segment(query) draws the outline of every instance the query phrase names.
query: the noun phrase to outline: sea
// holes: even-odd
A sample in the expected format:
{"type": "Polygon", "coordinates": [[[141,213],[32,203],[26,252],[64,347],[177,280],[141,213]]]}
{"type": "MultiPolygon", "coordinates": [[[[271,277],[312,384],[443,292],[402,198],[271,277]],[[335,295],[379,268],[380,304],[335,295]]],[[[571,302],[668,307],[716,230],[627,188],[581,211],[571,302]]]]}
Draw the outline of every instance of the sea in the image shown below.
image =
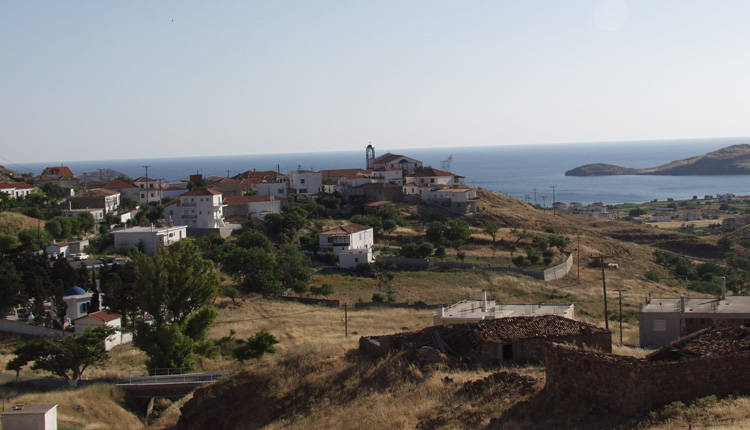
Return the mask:
{"type": "MultiPolygon", "coordinates": [[[[445,147],[428,149],[388,148],[376,148],[376,156],[390,152],[421,160],[425,166],[446,170],[462,176],[466,185],[498,192],[536,204],[551,207],[552,201],[589,203],[600,202],[607,204],[636,203],[671,199],[680,200],[719,194],[750,195],[750,175],[718,176],[647,176],[635,175],[588,177],[566,177],[565,171],[590,163],[605,163],[634,168],[653,167],[676,160],[700,155],[735,144],[750,143],[750,137],[730,138],[603,142],[522,145],[445,147]]],[[[96,172],[100,169],[113,169],[133,178],[147,175],[144,166],[148,166],[148,176],[168,182],[187,179],[189,175],[199,173],[205,176],[232,176],[248,170],[273,170],[285,173],[298,169],[315,170],[365,167],[365,144],[361,149],[352,151],[273,154],[235,154],[219,156],[164,158],[140,158],[134,159],[31,163],[5,166],[16,170],[38,174],[47,166],[66,164],[75,173],[96,172]]]]}

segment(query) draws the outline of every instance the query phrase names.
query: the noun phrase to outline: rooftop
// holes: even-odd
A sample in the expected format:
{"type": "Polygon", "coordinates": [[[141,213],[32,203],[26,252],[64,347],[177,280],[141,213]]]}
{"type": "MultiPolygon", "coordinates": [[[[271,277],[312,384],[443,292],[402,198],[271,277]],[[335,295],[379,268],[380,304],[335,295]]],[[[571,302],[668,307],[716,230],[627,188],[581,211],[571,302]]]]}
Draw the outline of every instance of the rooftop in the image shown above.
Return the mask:
{"type": "Polygon", "coordinates": [[[731,326],[722,322],[713,326],[682,338],[650,354],[646,358],[650,361],[679,360],[681,359],[703,357],[711,355],[724,355],[737,352],[750,351],[750,328],[743,326],[731,326]]]}
{"type": "Polygon", "coordinates": [[[188,191],[179,197],[194,196],[202,196],[221,195],[222,193],[214,188],[199,188],[188,191]]]}
{"type": "Polygon", "coordinates": [[[170,227],[166,226],[162,227],[151,226],[147,227],[137,226],[135,227],[130,227],[118,228],[111,231],[111,234],[124,234],[128,233],[132,234],[150,232],[155,232],[158,234],[165,234],[170,231],[174,231],[188,228],[185,226],[174,226],[170,227]]]}
{"type": "Polygon", "coordinates": [[[87,315],[78,319],[90,317],[97,319],[101,321],[106,322],[112,321],[121,318],[121,315],[107,310],[103,310],[91,313],[87,315]]]}
{"type": "Polygon", "coordinates": [[[409,177],[423,177],[444,176],[456,176],[452,173],[436,169],[429,167],[407,175],[409,177]]]}
{"type": "MultiPolygon", "coordinates": [[[[704,314],[717,314],[727,316],[735,314],[742,315],[745,319],[750,313],[750,296],[727,296],[725,300],[720,300],[717,298],[685,298],[685,308],[683,313],[697,315],[704,314]]],[[[650,302],[643,307],[641,313],[681,313],[681,298],[652,298],[650,302]]]]}
{"type": "Polygon", "coordinates": [[[344,236],[352,234],[358,232],[367,230],[372,228],[372,227],[356,224],[350,224],[346,225],[340,226],[321,233],[322,235],[339,236],[344,236]]]}
{"type": "Polygon", "coordinates": [[[23,415],[44,414],[53,409],[57,407],[57,404],[41,404],[31,405],[25,404],[27,405],[19,405],[23,407],[16,409],[16,406],[10,406],[2,412],[2,415],[23,415]]]}
{"type": "Polygon", "coordinates": [[[228,205],[235,204],[242,204],[260,202],[265,202],[272,201],[280,199],[273,196],[267,195],[252,195],[250,196],[244,196],[228,197],[224,198],[223,203],[228,205]]]}
{"type": "Polygon", "coordinates": [[[442,309],[442,316],[438,312],[438,317],[448,324],[451,320],[460,321],[475,320],[473,321],[491,320],[500,318],[530,316],[555,315],[573,317],[574,308],[574,304],[509,304],[497,303],[493,300],[487,300],[487,311],[482,311],[482,300],[464,300],[455,304],[442,309]]]}
{"type": "Polygon", "coordinates": [[[121,178],[116,178],[106,184],[101,188],[108,189],[127,189],[138,188],[136,185],[121,178]]]}

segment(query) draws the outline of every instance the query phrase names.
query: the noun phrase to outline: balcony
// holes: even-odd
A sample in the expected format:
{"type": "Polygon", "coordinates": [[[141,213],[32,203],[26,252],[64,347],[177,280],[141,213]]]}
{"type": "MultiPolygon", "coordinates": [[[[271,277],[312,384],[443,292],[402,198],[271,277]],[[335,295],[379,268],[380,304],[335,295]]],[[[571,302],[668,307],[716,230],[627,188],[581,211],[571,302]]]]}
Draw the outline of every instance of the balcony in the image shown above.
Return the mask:
{"type": "Polygon", "coordinates": [[[183,207],[195,207],[197,204],[194,202],[181,202],[180,206],[181,205],[183,207]]]}
{"type": "Polygon", "coordinates": [[[182,215],[181,219],[197,219],[197,215],[182,215]]]}

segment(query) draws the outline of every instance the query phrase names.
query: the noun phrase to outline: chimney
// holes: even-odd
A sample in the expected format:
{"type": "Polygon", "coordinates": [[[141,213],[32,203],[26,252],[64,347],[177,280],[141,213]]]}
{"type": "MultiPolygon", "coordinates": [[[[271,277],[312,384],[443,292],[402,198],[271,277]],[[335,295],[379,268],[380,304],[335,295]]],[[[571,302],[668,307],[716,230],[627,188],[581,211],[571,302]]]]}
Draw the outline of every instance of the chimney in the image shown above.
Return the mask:
{"type": "Polygon", "coordinates": [[[683,295],[681,295],[680,300],[680,312],[683,313],[685,312],[685,296],[683,295]]]}
{"type": "Polygon", "coordinates": [[[724,277],[722,277],[722,283],[721,296],[721,300],[726,300],[726,278],[724,277]]]}
{"type": "Polygon", "coordinates": [[[482,290],[482,312],[487,312],[488,307],[487,304],[487,294],[486,290],[482,290]]]}
{"type": "Polygon", "coordinates": [[[439,317],[443,317],[444,315],[444,307],[441,305],[442,306],[438,307],[438,311],[437,316],[439,317]]]}

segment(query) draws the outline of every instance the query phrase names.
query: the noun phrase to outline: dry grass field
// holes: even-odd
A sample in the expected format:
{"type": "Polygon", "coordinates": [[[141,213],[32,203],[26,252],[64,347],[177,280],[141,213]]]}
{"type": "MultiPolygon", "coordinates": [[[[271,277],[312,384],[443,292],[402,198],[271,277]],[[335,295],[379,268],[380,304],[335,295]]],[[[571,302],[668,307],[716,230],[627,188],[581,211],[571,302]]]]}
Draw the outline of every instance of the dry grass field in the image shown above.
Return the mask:
{"type": "MultiPolygon", "coordinates": [[[[226,357],[198,360],[201,370],[234,370],[236,375],[175,404],[160,401],[157,415],[148,428],[173,429],[181,418],[194,426],[180,424],[179,428],[200,428],[202,422],[231,426],[233,418],[247,426],[270,428],[395,429],[534,428],[536,418],[550,418],[545,407],[519,418],[524,403],[536,397],[544,384],[544,370],[537,365],[503,369],[450,368],[443,365],[418,366],[399,354],[377,361],[356,353],[359,337],[420,329],[432,324],[434,310],[378,308],[354,310],[354,303],[371,301],[373,294],[391,290],[397,302],[423,301],[430,305],[451,304],[464,299],[479,299],[484,289],[494,301],[513,303],[574,303],[578,319],[604,327],[601,269],[590,267],[591,256],[603,254],[619,268],[605,268],[610,323],[616,354],[644,357],[648,352],[638,346],[638,312],[648,297],[698,296],[653,261],[654,248],[679,252],[695,262],[711,261],[718,252],[715,237],[700,237],[646,225],[537,210],[522,201],[479,190],[483,212],[466,218],[472,225],[472,238],[461,248],[479,268],[471,270],[396,271],[390,283],[345,272],[324,271],[314,274],[314,285],[331,284],[336,292],[330,297],[347,304],[348,338],[345,334],[344,309],[269,300],[251,294],[235,304],[226,297],[215,300],[220,314],[209,335],[216,341],[230,335],[243,340],[265,328],[279,340],[276,353],[243,365],[226,357]],[[546,283],[526,277],[481,269],[485,264],[508,264],[512,255],[505,244],[517,241],[513,228],[547,236],[549,226],[572,240],[567,250],[575,255],[573,269],[564,279],[546,283]],[[493,251],[492,238],[481,231],[481,223],[489,218],[502,225],[493,251]],[[619,345],[618,290],[623,290],[623,344],[619,345]],[[661,282],[648,281],[644,275],[648,270],[659,274],[661,282]]],[[[684,429],[699,424],[707,428],[750,428],[749,399],[744,398],[704,399],[689,405],[671,405],[647,416],[622,418],[583,406],[564,412],[553,428],[567,428],[570,421],[582,428],[684,429]]],[[[121,406],[122,394],[111,388],[96,386],[77,389],[73,397],[68,389],[38,393],[6,383],[0,389],[9,401],[61,402],[61,428],[140,428],[140,421],[121,406]],[[77,403],[87,401],[88,396],[100,396],[101,403],[77,403]],[[84,405],[84,414],[77,411],[71,403],[84,405]]],[[[108,366],[88,369],[84,378],[108,380],[145,373],[145,355],[132,346],[114,348],[108,366]]],[[[397,247],[406,240],[422,240],[424,231],[416,226],[401,228],[379,239],[379,245],[397,247]]],[[[0,344],[0,366],[4,367],[18,338],[5,338],[0,344]]],[[[319,221],[321,228],[336,225],[339,221],[319,221]]],[[[23,371],[22,375],[47,376],[44,372],[23,371]]],[[[447,261],[455,260],[455,250],[449,249],[447,261]]]]}
{"type": "Polygon", "coordinates": [[[35,229],[39,228],[44,229],[45,221],[32,218],[22,214],[13,212],[0,212],[0,234],[16,234],[21,231],[28,229],[35,229]]]}

